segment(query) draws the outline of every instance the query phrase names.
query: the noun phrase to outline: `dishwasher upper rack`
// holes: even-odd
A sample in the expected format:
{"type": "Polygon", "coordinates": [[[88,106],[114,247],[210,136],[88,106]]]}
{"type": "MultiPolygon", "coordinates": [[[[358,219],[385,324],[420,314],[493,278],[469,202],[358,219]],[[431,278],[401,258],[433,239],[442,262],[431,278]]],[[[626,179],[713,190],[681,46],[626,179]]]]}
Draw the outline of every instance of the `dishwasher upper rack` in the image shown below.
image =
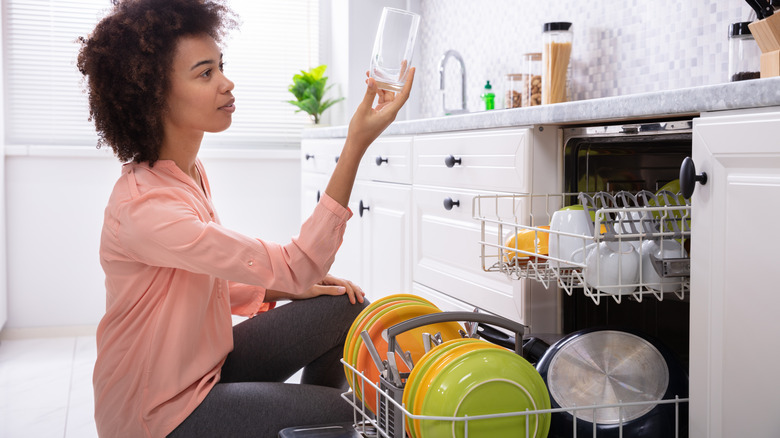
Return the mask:
{"type": "MultiPolygon", "coordinates": [[[[672,293],[683,301],[690,290],[690,260],[686,248],[673,257],[652,260],[663,280],[653,281],[641,274],[642,256],[635,261],[640,275],[638,281],[621,281],[610,286],[601,283],[599,288],[593,287],[585,280],[589,274],[584,258],[556,257],[506,246],[507,237],[524,230],[537,236],[546,232],[550,239],[578,239],[582,248],[581,254],[588,254],[588,249],[603,242],[629,243],[639,253],[645,242],[654,241],[662,246],[674,240],[684,247],[689,247],[691,208],[688,200],[677,194],[667,191],[657,192],[642,191],[635,193],[625,192],[611,193],[507,194],[479,195],[474,198],[472,215],[481,224],[480,255],[483,271],[500,272],[513,279],[529,278],[538,281],[547,288],[555,284],[570,295],[579,288],[598,305],[605,296],[619,303],[627,296],[639,302],[647,295],[663,302],[665,294],[672,293]],[[554,213],[563,206],[579,202],[591,218],[588,234],[574,234],[546,229],[554,213]],[[608,289],[628,289],[633,288],[630,292],[614,293],[608,289]],[[510,251],[517,256],[512,258],[508,257],[510,251]]],[[[591,278],[600,272],[590,272],[591,278]]]]}
{"type": "MultiPolygon", "coordinates": [[[[454,424],[463,423],[464,437],[469,437],[469,422],[494,418],[548,414],[568,412],[573,418],[571,423],[575,426],[586,413],[592,418],[598,418],[597,412],[604,410],[620,410],[631,407],[672,404],[675,411],[675,437],[679,437],[684,427],[680,411],[688,405],[690,399],[677,396],[668,399],[572,407],[491,414],[476,416],[450,417],[413,414],[401,403],[407,372],[402,375],[403,380],[401,388],[383,381],[374,383],[365,375],[342,359],[341,362],[352,376],[352,381],[359,385],[363,394],[368,385],[376,390],[376,406],[388,406],[378,415],[373,414],[363,400],[359,399],[353,391],[348,391],[341,394],[342,398],[353,407],[353,420],[355,429],[363,438],[409,438],[408,434],[405,426],[414,421],[448,421],[454,424]]],[[[533,438],[532,432],[529,428],[530,421],[526,421],[526,431],[518,431],[518,438],[533,438]]],[[[604,434],[599,433],[594,425],[593,432],[586,437],[598,438],[604,434]]],[[[572,430],[572,437],[578,437],[576,425],[572,430]]],[[[621,433],[624,424],[622,420],[617,425],[621,433]]]]}

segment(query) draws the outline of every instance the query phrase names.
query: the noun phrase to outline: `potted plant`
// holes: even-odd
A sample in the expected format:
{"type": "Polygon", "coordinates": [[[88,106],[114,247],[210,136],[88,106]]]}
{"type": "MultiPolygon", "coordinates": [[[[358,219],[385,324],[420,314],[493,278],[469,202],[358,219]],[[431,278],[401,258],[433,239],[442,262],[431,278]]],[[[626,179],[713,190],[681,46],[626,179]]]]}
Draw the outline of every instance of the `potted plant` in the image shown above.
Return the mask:
{"type": "Polygon", "coordinates": [[[293,82],[288,89],[297,99],[287,101],[299,108],[296,112],[303,111],[310,115],[316,125],[319,123],[321,114],[328,108],[344,99],[343,97],[332,99],[323,100],[324,95],[333,85],[326,86],[328,77],[323,76],[326,69],[326,65],[321,65],[308,71],[303,71],[293,76],[293,82]]]}

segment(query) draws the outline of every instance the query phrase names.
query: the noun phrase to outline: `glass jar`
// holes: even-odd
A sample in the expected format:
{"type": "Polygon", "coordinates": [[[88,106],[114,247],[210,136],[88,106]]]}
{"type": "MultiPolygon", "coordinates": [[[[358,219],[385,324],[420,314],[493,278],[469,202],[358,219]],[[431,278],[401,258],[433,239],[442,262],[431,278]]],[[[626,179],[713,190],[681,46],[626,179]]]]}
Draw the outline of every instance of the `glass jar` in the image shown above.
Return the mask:
{"type": "Polygon", "coordinates": [[[524,74],[516,73],[505,75],[505,91],[504,108],[509,109],[523,107],[523,101],[522,96],[524,88],[524,74]]]}
{"type": "Polygon", "coordinates": [[[564,102],[568,100],[570,79],[570,62],[572,47],[571,22],[550,22],[543,25],[542,79],[542,103],[544,104],[564,102]]]}
{"type": "Polygon", "coordinates": [[[732,23],[729,27],[729,53],[728,76],[730,81],[738,81],[750,79],[756,79],[760,77],[760,62],[761,52],[759,46],[755,41],[748,26],[751,22],[738,22],[732,23]]]}
{"type": "Polygon", "coordinates": [[[542,102],[542,53],[527,53],[523,55],[524,63],[524,81],[522,102],[524,107],[540,105],[542,102]]]}

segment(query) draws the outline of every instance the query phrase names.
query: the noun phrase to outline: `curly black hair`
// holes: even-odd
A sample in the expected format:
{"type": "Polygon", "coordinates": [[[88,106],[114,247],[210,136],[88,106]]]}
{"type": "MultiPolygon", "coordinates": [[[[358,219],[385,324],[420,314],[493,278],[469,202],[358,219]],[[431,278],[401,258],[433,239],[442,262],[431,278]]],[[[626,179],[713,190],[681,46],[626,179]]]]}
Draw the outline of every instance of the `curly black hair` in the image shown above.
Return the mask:
{"type": "Polygon", "coordinates": [[[86,77],[90,114],[89,120],[94,121],[99,137],[97,147],[109,145],[121,161],[149,162],[151,166],[157,161],[163,137],[163,117],[170,85],[169,76],[177,43],[181,37],[207,34],[220,43],[228,30],[237,27],[237,20],[232,11],[219,0],[115,0],[111,12],[100,21],[89,36],[78,38],[81,45],[77,63],[80,72],[86,77]]]}

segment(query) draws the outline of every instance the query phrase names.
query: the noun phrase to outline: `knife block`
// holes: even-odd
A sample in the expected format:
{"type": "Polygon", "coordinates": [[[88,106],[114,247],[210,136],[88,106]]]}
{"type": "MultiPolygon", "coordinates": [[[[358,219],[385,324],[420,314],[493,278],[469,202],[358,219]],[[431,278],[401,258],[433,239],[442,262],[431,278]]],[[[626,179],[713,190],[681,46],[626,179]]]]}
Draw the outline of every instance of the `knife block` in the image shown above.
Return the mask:
{"type": "Polygon", "coordinates": [[[760,61],[760,77],[763,78],[776,76],[780,76],[780,12],[767,18],[749,24],[749,28],[762,53],[760,61]]]}

